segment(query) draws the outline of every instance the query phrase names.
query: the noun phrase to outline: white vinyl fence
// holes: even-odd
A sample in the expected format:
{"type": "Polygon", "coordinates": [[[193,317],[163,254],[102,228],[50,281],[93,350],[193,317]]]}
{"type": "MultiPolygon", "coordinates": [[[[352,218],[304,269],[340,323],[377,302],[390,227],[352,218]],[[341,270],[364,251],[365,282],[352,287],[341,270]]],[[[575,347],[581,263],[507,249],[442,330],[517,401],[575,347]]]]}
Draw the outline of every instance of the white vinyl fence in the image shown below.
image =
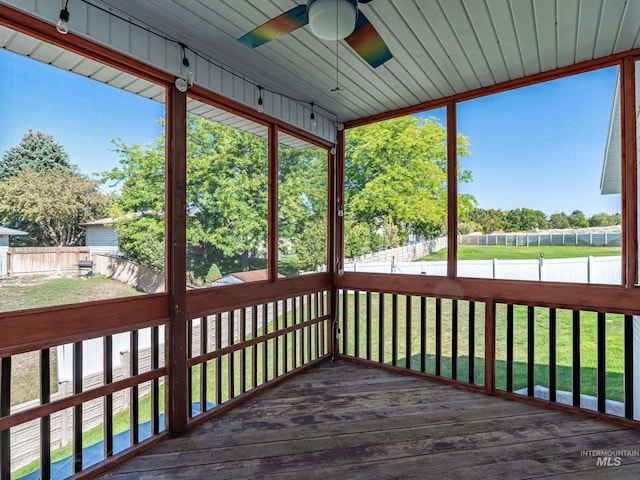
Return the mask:
{"type": "Polygon", "coordinates": [[[507,246],[613,246],[617,247],[621,246],[621,232],[574,232],[570,231],[561,233],[515,233],[462,235],[458,236],[458,244],[463,245],[496,246],[494,245],[507,246]]]}
{"type": "MultiPolygon", "coordinates": [[[[458,262],[457,269],[458,277],[503,279],[576,283],[619,284],[621,280],[621,256],[593,257],[586,257],[561,259],[505,260],[496,259],[490,260],[466,260],[458,262]]],[[[393,260],[389,262],[363,263],[351,263],[345,264],[344,271],[350,272],[388,273],[445,276],[447,272],[447,261],[425,262],[397,262],[393,260]]]]}
{"type": "Polygon", "coordinates": [[[388,262],[392,261],[401,262],[410,262],[414,260],[431,254],[447,247],[447,237],[443,236],[437,238],[409,244],[393,248],[365,254],[345,261],[350,262],[365,263],[388,262]]]}

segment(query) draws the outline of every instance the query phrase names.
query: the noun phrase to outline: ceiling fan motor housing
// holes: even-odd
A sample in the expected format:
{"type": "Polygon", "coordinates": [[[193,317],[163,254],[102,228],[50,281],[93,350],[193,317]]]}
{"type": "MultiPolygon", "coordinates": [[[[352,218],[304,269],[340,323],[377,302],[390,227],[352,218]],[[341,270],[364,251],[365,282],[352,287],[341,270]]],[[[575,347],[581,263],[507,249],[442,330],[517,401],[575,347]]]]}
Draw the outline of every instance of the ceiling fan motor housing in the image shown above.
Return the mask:
{"type": "Polygon", "coordinates": [[[309,0],[307,6],[307,12],[309,25],[314,35],[323,40],[333,41],[343,39],[350,35],[354,30],[358,11],[357,0],[309,0]]]}

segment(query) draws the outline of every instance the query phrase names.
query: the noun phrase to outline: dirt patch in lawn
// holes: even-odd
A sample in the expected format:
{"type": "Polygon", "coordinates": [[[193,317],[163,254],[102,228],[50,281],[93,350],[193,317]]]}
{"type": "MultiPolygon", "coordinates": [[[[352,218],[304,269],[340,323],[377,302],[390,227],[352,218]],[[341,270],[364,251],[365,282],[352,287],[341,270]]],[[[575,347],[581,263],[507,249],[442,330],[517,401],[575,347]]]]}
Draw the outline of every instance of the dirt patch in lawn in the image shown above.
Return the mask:
{"type": "MultiPolygon", "coordinates": [[[[102,276],[87,277],[63,276],[41,276],[16,277],[0,279],[0,312],[4,312],[51,306],[116,298],[144,294],[125,284],[102,276]]],[[[40,351],[12,356],[11,395],[11,404],[15,405],[39,398],[40,382],[40,351]]],[[[50,357],[51,393],[58,391],[56,349],[52,347],[50,357]]]]}

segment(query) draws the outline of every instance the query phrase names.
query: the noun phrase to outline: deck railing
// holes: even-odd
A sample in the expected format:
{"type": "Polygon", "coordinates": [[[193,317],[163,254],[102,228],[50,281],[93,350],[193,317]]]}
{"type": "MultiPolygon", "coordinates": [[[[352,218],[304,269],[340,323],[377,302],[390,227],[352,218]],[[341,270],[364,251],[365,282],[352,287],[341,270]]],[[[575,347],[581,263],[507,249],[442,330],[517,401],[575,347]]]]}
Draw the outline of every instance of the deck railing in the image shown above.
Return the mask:
{"type": "MultiPolygon", "coordinates": [[[[167,374],[160,336],[167,322],[168,305],[166,296],[157,295],[90,304],[60,307],[44,310],[4,315],[1,320],[0,355],[0,479],[10,479],[12,470],[12,456],[25,449],[34,450],[41,478],[51,478],[52,468],[63,469],[63,475],[83,473],[88,475],[101,464],[117,461],[138,451],[150,443],[167,435],[162,412],[164,408],[164,381],[167,374]],[[12,361],[22,355],[30,355],[39,359],[39,367],[32,388],[39,391],[39,401],[30,408],[19,410],[12,404],[12,386],[16,379],[13,374],[12,361]],[[52,347],[72,343],[73,361],[72,389],[67,396],[52,396],[51,379],[55,365],[51,357],[52,347]],[[115,380],[113,372],[113,335],[123,333],[129,336],[130,358],[128,377],[115,380]],[[83,359],[88,354],[101,355],[103,364],[102,382],[98,385],[88,382],[83,372],[83,359]],[[139,338],[141,334],[150,335],[151,359],[143,368],[139,361],[139,338]],[[56,447],[63,447],[70,445],[71,461],[61,464],[53,463],[52,452],[56,447]],[[94,445],[91,457],[87,457],[84,442],[91,427],[100,430],[90,438],[98,437],[102,445],[94,445]],[[119,415],[114,413],[114,396],[127,395],[130,410],[119,415]],[[86,413],[101,410],[99,425],[87,421],[86,413]],[[70,442],[65,442],[65,421],[72,421],[70,442]],[[129,431],[128,438],[123,441],[119,430],[129,431]],[[146,411],[140,411],[144,404],[146,411]]],[[[68,452],[58,456],[68,456],[68,452]]]]}
{"type": "Polygon", "coordinates": [[[305,285],[287,295],[279,295],[272,299],[250,302],[239,307],[234,305],[220,306],[190,316],[188,327],[188,375],[189,397],[194,405],[192,422],[199,422],[227,409],[238,401],[254,394],[290,374],[327,357],[330,343],[330,289],[322,286],[305,285]]]}
{"type": "MultiPolygon", "coordinates": [[[[170,347],[169,294],[139,297],[2,314],[0,323],[0,479],[10,479],[17,468],[27,464],[27,470],[40,469],[39,478],[50,478],[52,474],[79,477],[90,476],[168,436],[172,402],[182,396],[180,391],[170,391],[171,383],[170,347]],[[21,355],[27,355],[38,364],[39,399],[22,410],[12,405],[12,393],[17,376],[11,361],[22,360],[21,355]],[[59,345],[67,346],[62,351],[72,351],[72,378],[66,395],[52,392],[51,380],[55,377],[53,355],[59,345]],[[115,371],[114,335],[128,335],[126,362],[115,371]],[[96,368],[96,356],[102,356],[101,373],[92,373],[96,368]]],[[[327,358],[331,347],[331,290],[327,273],[296,278],[188,292],[185,384],[187,425],[194,425],[226,410],[287,377],[327,358]]]]}
{"type": "Polygon", "coordinates": [[[531,285],[515,282],[349,273],[337,278],[337,290],[332,289],[328,273],[243,285],[187,292],[185,370],[173,370],[167,343],[172,331],[168,316],[170,297],[164,294],[5,314],[0,319],[0,479],[11,478],[13,450],[37,444],[41,477],[48,478],[52,472],[52,442],[59,414],[72,419],[69,475],[88,476],[167,437],[171,411],[186,412],[182,420],[190,427],[221,413],[290,376],[328,358],[338,350],[341,356],[439,380],[472,390],[581,411],[638,425],[638,387],[634,386],[634,325],[638,302],[633,292],[628,294],[619,287],[603,286],[531,285]],[[28,352],[39,357],[39,402],[21,412],[12,407],[13,359],[28,352]],[[51,348],[73,343],[73,375],[71,393],[61,398],[51,394],[51,348]],[[128,334],[130,353],[127,378],[113,376],[113,336],[117,334],[128,334]],[[89,351],[102,356],[103,373],[100,385],[88,384],[82,357],[89,351]],[[97,428],[101,454],[89,460],[82,445],[89,428],[97,428]],[[140,336],[150,339],[150,360],[141,360],[140,336]],[[123,394],[129,399],[127,413],[113,414],[123,394]],[[181,376],[184,390],[169,392],[174,374],[181,376]],[[101,409],[101,423],[88,425],[88,412],[101,409]],[[20,439],[19,430],[27,425],[36,433],[27,442],[20,439]],[[189,408],[164,410],[183,395],[189,408]],[[128,430],[125,445],[114,443],[118,432],[128,430]],[[340,330],[336,339],[331,332],[340,330]]]}
{"type": "MultiPolygon", "coordinates": [[[[400,279],[387,275],[346,274],[339,282],[341,286],[339,297],[340,353],[345,357],[383,365],[387,368],[404,370],[475,390],[537,403],[550,403],[564,409],[575,409],[638,424],[638,387],[634,385],[634,352],[637,358],[639,338],[634,338],[633,325],[640,321],[632,315],[626,298],[619,306],[608,305],[606,309],[576,308],[558,301],[562,294],[557,292],[545,302],[545,294],[564,288],[557,285],[542,287],[536,302],[529,299],[537,293],[526,293],[520,301],[488,298],[485,289],[478,290],[478,295],[446,294],[447,289],[461,291],[460,284],[479,285],[476,280],[452,282],[446,279],[400,279]],[[417,290],[444,293],[425,295],[412,294],[417,290]]],[[[586,287],[577,287],[566,294],[570,303],[573,295],[586,287]]],[[[589,302],[588,291],[580,294],[589,302]]],[[[465,288],[464,292],[473,292],[474,288],[465,288]]],[[[514,281],[508,285],[513,290],[514,281]]]]}

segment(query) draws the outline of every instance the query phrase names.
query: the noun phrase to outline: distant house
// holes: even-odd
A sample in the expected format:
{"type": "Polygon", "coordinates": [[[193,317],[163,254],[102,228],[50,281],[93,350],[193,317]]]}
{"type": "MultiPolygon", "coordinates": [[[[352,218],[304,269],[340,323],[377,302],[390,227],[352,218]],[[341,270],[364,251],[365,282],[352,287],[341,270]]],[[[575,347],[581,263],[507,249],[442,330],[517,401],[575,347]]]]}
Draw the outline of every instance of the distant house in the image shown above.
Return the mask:
{"type": "MultiPolygon", "coordinates": [[[[251,271],[232,273],[227,275],[213,282],[211,286],[219,286],[239,284],[258,281],[264,281],[268,280],[268,269],[260,269],[251,271]]],[[[278,273],[278,278],[284,278],[284,276],[278,273]]]]}
{"type": "Polygon", "coordinates": [[[90,247],[92,256],[98,254],[117,255],[119,251],[118,246],[118,234],[114,224],[115,220],[111,218],[103,218],[91,222],[80,224],[86,231],[86,246],[90,247]]]}
{"type": "Polygon", "coordinates": [[[28,233],[23,231],[18,230],[4,227],[0,227],[0,278],[8,275],[8,258],[9,236],[21,236],[28,235],[28,233]]]}

